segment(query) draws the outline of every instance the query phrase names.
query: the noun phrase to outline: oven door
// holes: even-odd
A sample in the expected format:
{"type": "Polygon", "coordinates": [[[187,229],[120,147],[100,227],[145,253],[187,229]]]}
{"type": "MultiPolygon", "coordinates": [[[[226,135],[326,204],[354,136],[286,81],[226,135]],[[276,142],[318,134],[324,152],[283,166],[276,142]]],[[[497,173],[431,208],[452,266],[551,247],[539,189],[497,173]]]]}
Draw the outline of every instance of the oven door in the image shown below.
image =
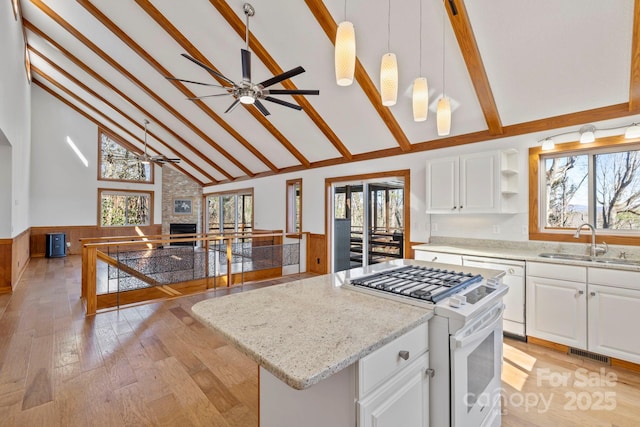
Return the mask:
{"type": "Polygon", "coordinates": [[[451,377],[451,408],[452,426],[484,426],[489,424],[500,425],[500,401],[502,350],[502,319],[505,306],[500,302],[492,307],[483,315],[450,337],[451,377]]]}

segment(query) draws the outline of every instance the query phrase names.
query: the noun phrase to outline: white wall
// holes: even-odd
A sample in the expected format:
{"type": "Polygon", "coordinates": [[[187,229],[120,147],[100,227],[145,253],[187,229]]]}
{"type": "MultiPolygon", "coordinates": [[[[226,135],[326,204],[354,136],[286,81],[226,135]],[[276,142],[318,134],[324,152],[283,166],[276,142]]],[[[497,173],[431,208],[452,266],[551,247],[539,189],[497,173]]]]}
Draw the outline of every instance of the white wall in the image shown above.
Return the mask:
{"type": "Polygon", "coordinates": [[[155,181],[154,185],[102,181],[98,181],[98,129],[96,125],[40,88],[35,86],[32,91],[32,118],[34,125],[32,132],[31,181],[31,210],[30,221],[32,226],[98,225],[98,188],[123,189],[135,190],[141,189],[154,191],[154,224],[162,224],[162,176],[160,167],[155,166],[155,181]],[[88,161],[88,167],[85,166],[67,143],[67,136],[71,139],[88,161]]]}
{"type": "MultiPolygon", "coordinates": [[[[285,205],[286,179],[303,178],[303,231],[325,234],[324,184],[326,178],[347,176],[405,169],[410,169],[411,189],[410,201],[411,237],[412,242],[427,242],[431,236],[520,241],[528,241],[528,148],[539,144],[543,138],[568,131],[577,132],[581,125],[565,129],[559,129],[455,147],[329,167],[208,187],[204,188],[205,193],[254,187],[254,205],[255,227],[263,229],[284,229],[286,218],[285,205]],[[425,185],[426,161],[430,159],[453,156],[471,152],[513,148],[518,150],[520,172],[519,177],[518,214],[430,215],[425,213],[426,190],[425,185]],[[435,224],[437,231],[431,230],[435,224]]],[[[639,120],[640,116],[595,123],[598,128],[621,126],[639,120]]],[[[578,133],[556,138],[556,143],[578,140],[578,133]]],[[[606,136],[605,132],[597,136],[606,136]]]]}
{"type": "Polygon", "coordinates": [[[21,21],[14,19],[11,1],[2,1],[0,5],[0,71],[0,130],[4,135],[4,146],[1,152],[3,159],[0,165],[4,170],[0,182],[0,200],[3,204],[0,213],[0,237],[14,237],[29,227],[28,219],[29,205],[28,191],[29,187],[30,122],[30,86],[27,80],[24,62],[24,44],[21,21]],[[11,156],[9,160],[4,156],[11,156]]]}

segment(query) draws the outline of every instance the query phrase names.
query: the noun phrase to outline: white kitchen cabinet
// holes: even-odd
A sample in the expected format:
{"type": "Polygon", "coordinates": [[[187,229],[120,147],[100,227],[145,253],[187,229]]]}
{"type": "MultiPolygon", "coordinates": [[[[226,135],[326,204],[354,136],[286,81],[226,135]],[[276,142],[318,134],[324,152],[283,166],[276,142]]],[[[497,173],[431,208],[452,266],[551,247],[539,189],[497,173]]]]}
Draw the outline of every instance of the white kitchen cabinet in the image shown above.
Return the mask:
{"type": "Polygon", "coordinates": [[[431,160],[426,163],[426,213],[484,213],[515,212],[514,197],[518,192],[518,159],[516,150],[483,152],[431,160]]]}
{"type": "Polygon", "coordinates": [[[428,251],[416,249],[414,257],[417,260],[433,262],[449,264],[456,265],[462,265],[462,255],[440,252],[432,251],[428,251]]]}
{"type": "Polygon", "coordinates": [[[588,301],[588,347],[590,351],[640,364],[640,340],[629,338],[637,335],[636,328],[640,321],[640,272],[622,271],[607,269],[589,268],[588,301]]]}
{"type": "Polygon", "coordinates": [[[363,427],[424,427],[429,425],[429,396],[428,353],[424,353],[406,367],[390,380],[380,386],[358,402],[358,426],[363,427]]]}
{"type": "Polygon", "coordinates": [[[527,264],[527,275],[526,288],[527,308],[526,315],[527,335],[543,339],[581,349],[587,349],[587,298],[586,267],[572,266],[531,262],[527,264]]]}

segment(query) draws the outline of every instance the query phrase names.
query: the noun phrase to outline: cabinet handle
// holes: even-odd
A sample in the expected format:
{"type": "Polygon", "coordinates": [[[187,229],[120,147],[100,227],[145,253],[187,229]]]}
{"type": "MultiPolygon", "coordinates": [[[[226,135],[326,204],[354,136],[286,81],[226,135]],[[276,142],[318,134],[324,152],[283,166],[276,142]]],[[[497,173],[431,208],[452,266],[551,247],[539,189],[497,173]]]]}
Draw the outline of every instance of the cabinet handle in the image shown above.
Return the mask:
{"type": "Polygon", "coordinates": [[[592,297],[596,296],[596,292],[592,292],[594,291],[590,292],[590,294],[592,297]]]}
{"type": "Polygon", "coordinates": [[[432,262],[435,262],[438,258],[436,255],[432,260],[432,262]]]}
{"type": "Polygon", "coordinates": [[[399,357],[403,359],[404,360],[408,360],[410,355],[408,351],[403,350],[399,352],[399,357]]]}
{"type": "Polygon", "coordinates": [[[515,274],[515,270],[513,268],[509,268],[508,270],[508,274],[515,274]]]}
{"type": "Polygon", "coordinates": [[[457,208],[455,205],[452,209],[452,210],[456,210],[457,208]]]}
{"type": "Polygon", "coordinates": [[[459,205],[459,209],[462,209],[463,208],[462,204],[460,207],[459,205]]]}
{"type": "Polygon", "coordinates": [[[581,295],[585,294],[584,293],[584,291],[582,290],[578,290],[576,296],[581,295]]]}
{"type": "Polygon", "coordinates": [[[433,368],[427,368],[425,372],[428,377],[433,378],[435,374],[435,372],[433,368]]]}

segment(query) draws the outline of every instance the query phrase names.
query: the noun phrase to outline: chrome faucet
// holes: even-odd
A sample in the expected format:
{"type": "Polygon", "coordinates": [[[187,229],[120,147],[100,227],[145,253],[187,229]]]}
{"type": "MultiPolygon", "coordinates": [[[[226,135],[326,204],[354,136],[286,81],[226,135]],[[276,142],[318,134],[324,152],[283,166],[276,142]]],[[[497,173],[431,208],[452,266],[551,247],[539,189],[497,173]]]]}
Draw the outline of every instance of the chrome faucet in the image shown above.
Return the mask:
{"type": "Polygon", "coordinates": [[[603,240],[604,247],[599,247],[596,243],[596,231],[594,226],[589,223],[585,222],[578,226],[573,238],[579,238],[581,230],[585,225],[591,229],[591,240],[590,253],[591,257],[595,257],[599,254],[605,254],[608,250],[607,244],[603,240]]]}

